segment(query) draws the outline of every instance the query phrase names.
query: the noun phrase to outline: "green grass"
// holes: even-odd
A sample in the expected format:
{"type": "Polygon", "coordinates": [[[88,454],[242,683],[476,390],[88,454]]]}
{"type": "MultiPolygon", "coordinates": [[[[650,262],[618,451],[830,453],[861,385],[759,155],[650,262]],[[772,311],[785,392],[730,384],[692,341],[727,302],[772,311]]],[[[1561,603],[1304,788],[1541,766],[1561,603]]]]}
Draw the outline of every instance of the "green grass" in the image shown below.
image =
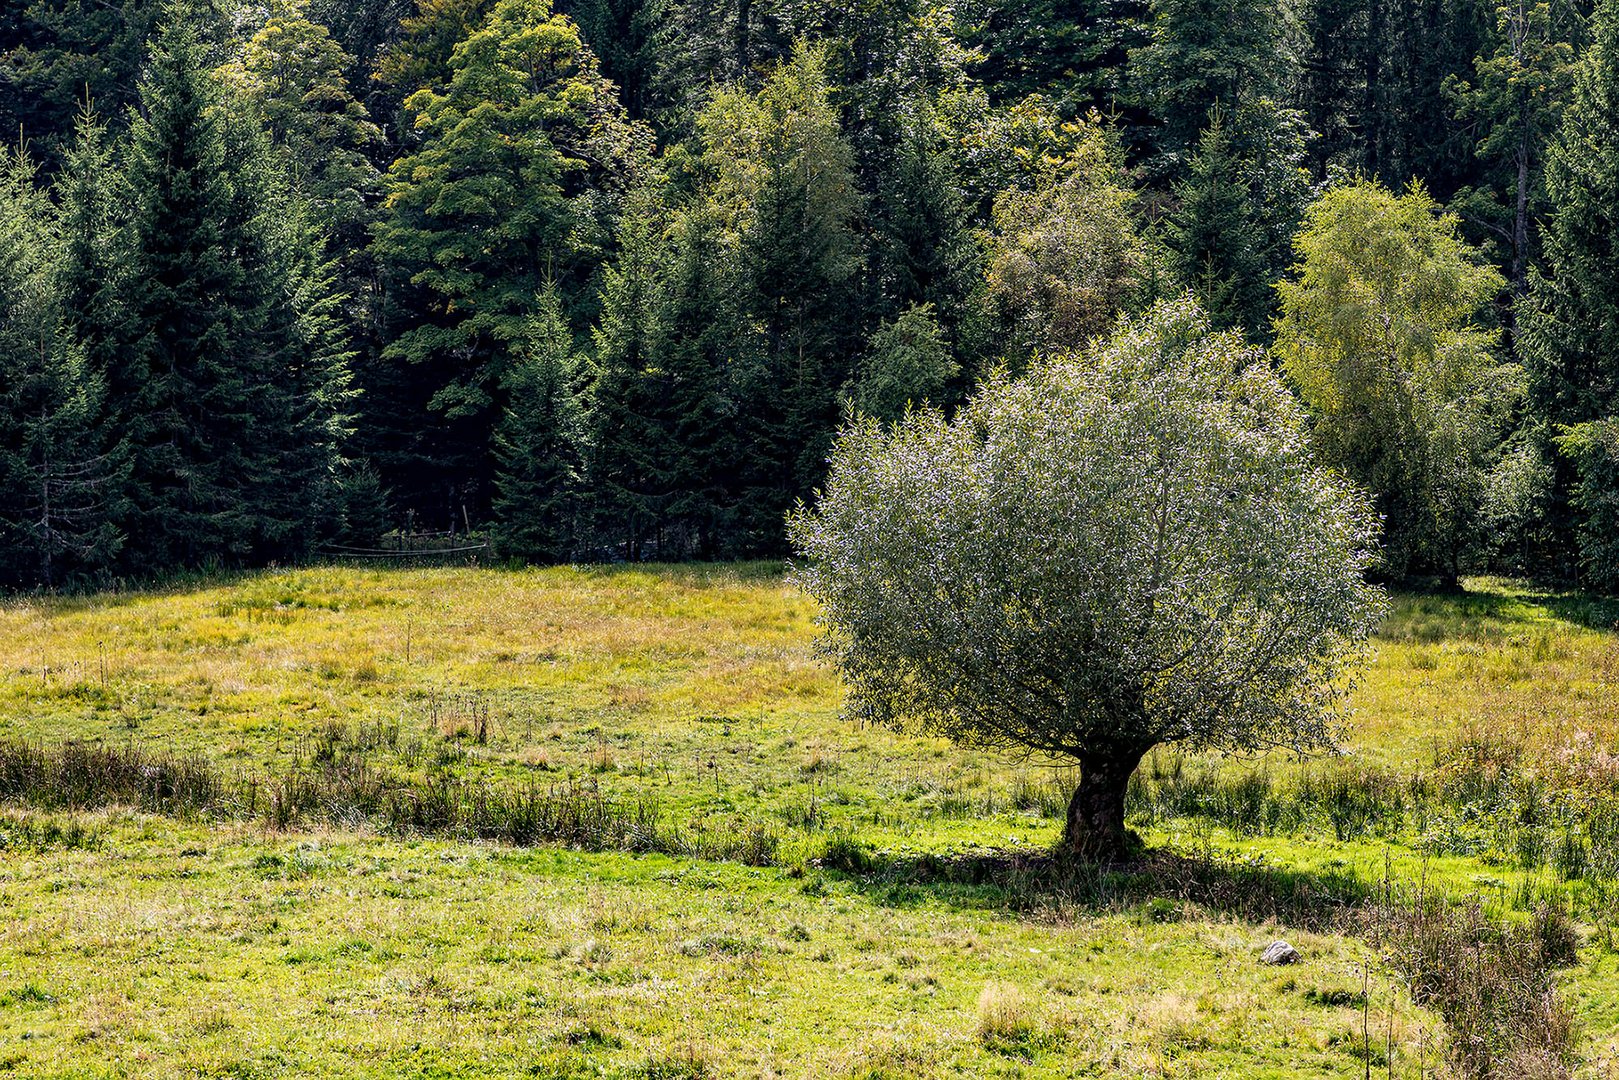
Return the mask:
{"type": "MultiPolygon", "coordinates": [[[[0,815],[0,1068],[31,1076],[687,1076],[1363,1075],[1369,1051],[1381,1076],[1391,1038],[1396,1076],[1432,1072],[1441,1058],[1442,1024],[1404,996],[1399,975],[1357,940],[1292,908],[1262,909],[1266,891],[1423,879],[1456,897],[1478,892],[1508,915],[1546,897],[1585,904],[1591,887],[1491,848],[1443,851],[1405,824],[1340,840],[1315,824],[1257,834],[1199,816],[1142,822],[1147,842],[1199,865],[1248,868],[1229,890],[1154,879],[1068,892],[929,869],[967,853],[1037,852],[1057,837],[1061,778],[1035,765],[842,722],[840,684],[814,654],[813,608],[768,564],[720,567],[369,572],[335,568],[264,573],[119,596],[17,599],[0,607],[0,737],[83,740],[204,756],[229,776],[262,776],[312,758],[329,740],[406,777],[449,773],[478,784],[591,784],[613,799],[652,799],[667,820],[713,836],[764,826],[781,838],[773,866],[374,835],[362,821],[273,833],[256,821],[178,821],[120,811],[0,815]],[[1306,952],[1299,968],[1262,968],[1257,952],[1278,935],[1306,952]],[[1371,1050],[1362,1034],[1362,966],[1369,969],[1371,1050]],[[386,732],[381,748],[358,749],[363,732],[386,732]]],[[[1512,733],[1554,803],[1596,791],[1619,744],[1619,611],[1578,598],[1477,581],[1468,597],[1399,597],[1356,698],[1346,761],[1403,777],[1442,773],[1458,737],[1512,733]]],[[[1619,1068],[1619,962],[1594,943],[1563,987],[1584,1028],[1585,1075],[1619,1068]]],[[[1285,782],[1321,766],[1276,757],[1207,767],[1268,770],[1285,782]]]]}

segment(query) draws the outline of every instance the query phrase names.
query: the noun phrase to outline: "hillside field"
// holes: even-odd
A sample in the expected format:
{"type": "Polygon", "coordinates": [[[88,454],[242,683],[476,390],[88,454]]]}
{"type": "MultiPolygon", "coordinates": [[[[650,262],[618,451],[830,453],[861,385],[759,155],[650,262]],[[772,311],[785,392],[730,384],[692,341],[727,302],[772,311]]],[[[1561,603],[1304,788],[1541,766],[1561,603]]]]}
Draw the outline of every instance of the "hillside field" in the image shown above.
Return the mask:
{"type": "Polygon", "coordinates": [[[1365,1076],[1432,1076],[1458,1032],[1408,992],[1412,974],[1353,922],[1372,898],[1427,887],[1514,925],[1548,903],[1571,914],[1582,945],[1556,984],[1578,1027],[1576,1076],[1619,1075],[1619,606],[1479,579],[1461,596],[1396,596],[1336,756],[1241,759],[1154,754],[1131,793],[1132,820],[1150,852],[1138,868],[1065,877],[1042,859],[1060,830],[1066,770],[846,722],[836,675],[815,656],[814,608],[769,564],[627,568],[368,570],[317,568],[199,579],[152,592],[9,600],[0,612],[0,916],[0,1073],[31,1077],[1365,1076]],[[517,792],[625,815],[614,842],[503,844],[475,824],[405,827],[399,813],[342,800],[359,779],[431,803],[431,792],[517,792]],[[27,753],[69,741],[196,767],[222,792],[186,812],[114,798],[63,805],[22,793],[27,753]],[[1258,953],[1279,936],[1300,949],[1301,965],[1264,967],[1258,953]],[[306,784],[294,810],[274,809],[292,777],[306,784]]]}

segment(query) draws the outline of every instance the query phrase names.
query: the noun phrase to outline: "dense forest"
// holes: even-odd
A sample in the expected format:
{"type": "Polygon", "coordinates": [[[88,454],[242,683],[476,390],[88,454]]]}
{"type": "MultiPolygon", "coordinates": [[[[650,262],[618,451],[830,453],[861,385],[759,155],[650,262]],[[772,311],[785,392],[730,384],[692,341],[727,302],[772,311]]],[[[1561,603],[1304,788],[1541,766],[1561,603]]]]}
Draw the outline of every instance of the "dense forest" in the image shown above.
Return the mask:
{"type": "Polygon", "coordinates": [[[953,410],[987,374],[1098,340],[1122,317],[1189,291],[1214,321],[1268,352],[1308,411],[1315,454],[1371,490],[1383,519],[1383,573],[1446,580],[1479,568],[1619,589],[1619,0],[557,0],[18,0],[0,14],[0,429],[0,582],[28,588],[301,559],[324,543],[373,544],[396,530],[480,532],[501,556],[530,560],[711,558],[782,552],[786,511],[821,483],[833,435],[850,411],[891,420],[921,401],[953,410]]]}

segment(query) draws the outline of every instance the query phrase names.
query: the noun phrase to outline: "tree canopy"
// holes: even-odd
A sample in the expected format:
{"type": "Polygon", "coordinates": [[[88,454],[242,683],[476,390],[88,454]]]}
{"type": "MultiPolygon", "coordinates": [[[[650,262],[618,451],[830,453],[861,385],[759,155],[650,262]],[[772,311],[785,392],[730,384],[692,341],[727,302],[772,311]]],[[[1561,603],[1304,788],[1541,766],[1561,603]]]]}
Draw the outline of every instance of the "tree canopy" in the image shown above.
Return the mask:
{"type": "MultiPolygon", "coordinates": [[[[1317,454],[1371,488],[1387,521],[1379,572],[1393,579],[1501,571],[1619,590],[1604,541],[1613,391],[1614,0],[859,0],[22,0],[0,7],[0,115],[13,158],[27,158],[0,211],[29,226],[48,295],[61,359],[50,378],[13,343],[0,363],[15,385],[83,387],[88,442],[69,457],[123,454],[95,502],[121,541],[51,565],[60,582],[305,557],[335,538],[371,547],[395,531],[477,532],[505,556],[535,559],[782,556],[785,513],[826,479],[831,439],[848,407],[890,422],[923,400],[952,413],[991,373],[1096,342],[1158,300],[1191,292],[1215,323],[1270,349],[1306,405],[1317,454]],[[568,401],[534,351],[537,340],[569,341],[568,401]],[[569,527],[557,532],[550,493],[565,489],[569,527]]],[[[21,462],[41,427],[11,418],[0,451],[21,462]]]]}

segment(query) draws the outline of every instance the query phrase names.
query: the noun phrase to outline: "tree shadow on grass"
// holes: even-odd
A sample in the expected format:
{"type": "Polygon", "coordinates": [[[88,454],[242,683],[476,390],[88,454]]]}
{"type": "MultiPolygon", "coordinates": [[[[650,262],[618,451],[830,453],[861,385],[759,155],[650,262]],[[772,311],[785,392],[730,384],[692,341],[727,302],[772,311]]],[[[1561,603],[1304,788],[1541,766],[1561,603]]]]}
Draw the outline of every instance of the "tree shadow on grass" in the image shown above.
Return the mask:
{"type": "Polygon", "coordinates": [[[1350,871],[1323,874],[1278,867],[1259,859],[1234,858],[1211,851],[1192,853],[1156,849],[1144,851],[1129,862],[1114,864],[1077,863],[1037,849],[978,851],[946,855],[927,854],[895,856],[852,848],[831,850],[820,866],[839,875],[872,902],[896,908],[930,904],[1033,915],[1048,913],[1111,913],[1140,909],[1152,920],[1173,921],[1184,904],[1250,923],[1274,922],[1319,933],[1341,931],[1372,895],[1372,887],[1350,871]]]}
{"type": "Polygon", "coordinates": [[[1549,593],[1536,599],[1561,619],[1589,629],[1603,631],[1619,631],[1619,598],[1575,593],[1549,593]]]}
{"type": "Polygon", "coordinates": [[[1481,628],[1479,623],[1496,622],[1507,626],[1532,622],[1537,607],[1558,619],[1590,630],[1607,631],[1619,630],[1619,597],[1606,597],[1541,582],[1515,579],[1504,583],[1466,590],[1426,589],[1408,584],[1394,587],[1394,595],[1399,603],[1390,628],[1398,635],[1409,630],[1411,624],[1438,619],[1446,633],[1440,637],[1475,638],[1481,628]]]}

